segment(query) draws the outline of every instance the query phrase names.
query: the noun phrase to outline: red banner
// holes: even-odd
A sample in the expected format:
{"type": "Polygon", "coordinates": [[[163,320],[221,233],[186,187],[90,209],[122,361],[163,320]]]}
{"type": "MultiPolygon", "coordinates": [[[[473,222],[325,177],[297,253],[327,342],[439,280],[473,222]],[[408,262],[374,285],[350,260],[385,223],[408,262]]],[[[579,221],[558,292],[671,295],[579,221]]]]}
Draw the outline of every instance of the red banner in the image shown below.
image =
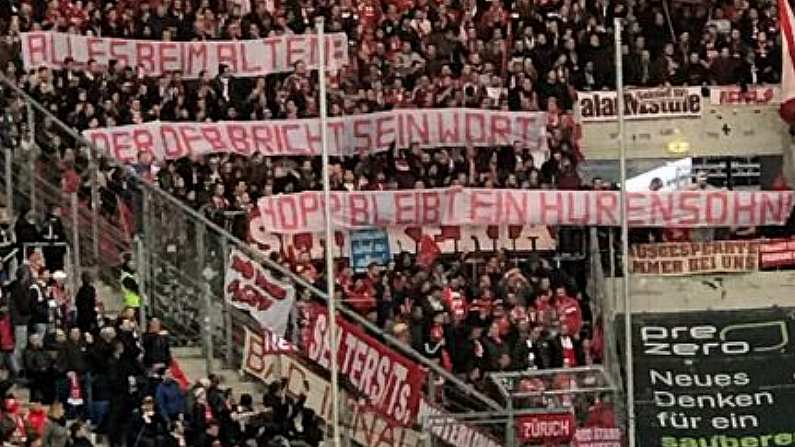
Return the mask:
{"type": "MultiPolygon", "coordinates": [[[[447,108],[443,109],[399,109],[383,112],[329,118],[327,124],[329,153],[335,157],[386,150],[394,146],[401,148],[417,143],[423,148],[462,147],[468,144],[478,147],[491,147],[521,142],[534,152],[546,152],[546,114],[542,112],[515,112],[472,109],[447,108]]],[[[313,156],[321,154],[321,124],[318,118],[258,121],[230,121],[206,123],[166,122],[155,122],[86,130],[82,133],[88,140],[118,160],[124,162],[134,161],[140,152],[148,152],[157,160],[176,159],[188,156],[218,153],[231,153],[248,156],[258,153],[267,156],[313,156]]]]}
{"type": "Polygon", "coordinates": [[[553,443],[564,444],[569,442],[573,437],[575,432],[576,424],[575,418],[573,413],[548,413],[523,416],[517,418],[517,427],[518,439],[523,442],[540,444],[553,443]]]}
{"type": "Polygon", "coordinates": [[[597,428],[578,428],[575,433],[573,447],[623,447],[622,441],[623,435],[621,429],[615,428],[597,428]]]}
{"type": "MultiPolygon", "coordinates": [[[[521,225],[619,226],[620,222],[619,191],[574,191],[456,188],[415,190],[332,192],[330,205],[334,227],[339,230],[397,226],[521,225]]],[[[627,194],[629,225],[636,227],[724,227],[782,225],[790,215],[793,197],[792,191],[674,191],[670,192],[632,192],[627,194]]],[[[321,192],[310,192],[263,197],[258,202],[260,222],[273,233],[321,232],[324,228],[323,197],[321,192]]]]}
{"type": "MultiPolygon", "coordinates": [[[[55,69],[62,68],[69,58],[76,67],[86,68],[90,61],[96,62],[100,67],[107,67],[112,59],[121,66],[136,68],[140,67],[147,76],[158,76],[174,71],[180,71],[184,78],[195,79],[205,72],[212,77],[218,74],[219,65],[226,65],[234,76],[251,77],[293,71],[298,62],[305,62],[308,68],[313,69],[319,65],[320,46],[316,34],[274,36],[261,39],[226,41],[194,41],[190,42],[133,40],[95,37],[47,31],[35,31],[21,34],[23,63],[26,69],[37,69],[42,65],[55,69]]],[[[344,66],[348,60],[348,43],[345,33],[327,34],[325,47],[327,66],[334,68],[344,66]]]]}
{"type": "Polygon", "coordinates": [[[795,240],[772,240],[761,242],[759,249],[759,268],[770,268],[787,267],[795,265],[795,240]]]}
{"type": "MultiPolygon", "coordinates": [[[[370,398],[369,404],[391,421],[402,426],[411,426],[415,422],[423,392],[423,387],[426,377],[426,371],[414,362],[388,348],[359,328],[338,316],[337,351],[337,358],[340,375],[344,377],[365,396],[370,398]]],[[[317,306],[314,318],[311,319],[306,344],[308,357],[328,370],[331,356],[330,347],[327,342],[328,316],[322,306],[317,306]]]]}

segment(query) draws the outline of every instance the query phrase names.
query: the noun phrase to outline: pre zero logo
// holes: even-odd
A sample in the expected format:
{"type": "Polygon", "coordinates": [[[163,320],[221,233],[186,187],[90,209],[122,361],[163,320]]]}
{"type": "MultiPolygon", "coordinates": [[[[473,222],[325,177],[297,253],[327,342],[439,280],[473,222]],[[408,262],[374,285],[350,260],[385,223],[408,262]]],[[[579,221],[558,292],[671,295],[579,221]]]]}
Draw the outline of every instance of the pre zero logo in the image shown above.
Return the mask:
{"type": "Polygon", "coordinates": [[[775,320],[773,321],[731,324],[722,327],[714,325],[681,325],[677,326],[645,325],[640,327],[640,332],[643,354],[655,356],[674,356],[689,357],[717,355],[733,356],[776,351],[783,349],[789,344],[789,335],[786,320],[775,320]]]}

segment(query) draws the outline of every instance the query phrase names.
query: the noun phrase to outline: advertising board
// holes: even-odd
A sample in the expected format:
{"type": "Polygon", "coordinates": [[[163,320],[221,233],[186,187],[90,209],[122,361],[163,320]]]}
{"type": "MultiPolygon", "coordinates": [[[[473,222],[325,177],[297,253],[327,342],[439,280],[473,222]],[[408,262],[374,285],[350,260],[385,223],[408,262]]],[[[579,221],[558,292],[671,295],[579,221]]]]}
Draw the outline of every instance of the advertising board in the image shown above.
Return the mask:
{"type": "Polygon", "coordinates": [[[637,445],[661,447],[703,447],[786,446],[795,445],[795,383],[792,341],[795,330],[793,309],[772,308],[736,311],[713,311],[634,315],[633,320],[633,337],[635,396],[637,420],[637,445]]]}

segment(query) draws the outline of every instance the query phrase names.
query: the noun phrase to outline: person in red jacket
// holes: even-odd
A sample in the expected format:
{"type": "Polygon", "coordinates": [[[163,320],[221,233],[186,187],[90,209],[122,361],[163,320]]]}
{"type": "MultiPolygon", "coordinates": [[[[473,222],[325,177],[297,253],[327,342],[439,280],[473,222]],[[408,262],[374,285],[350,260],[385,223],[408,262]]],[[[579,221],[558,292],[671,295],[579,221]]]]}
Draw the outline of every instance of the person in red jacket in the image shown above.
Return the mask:
{"type": "Polygon", "coordinates": [[[583,324],[582,310],[578,300],[568,295],[564,287],[557,287],[554,301],[554,305],[561,323],[567,325],[572,335],[580,334],[583,324]]]}

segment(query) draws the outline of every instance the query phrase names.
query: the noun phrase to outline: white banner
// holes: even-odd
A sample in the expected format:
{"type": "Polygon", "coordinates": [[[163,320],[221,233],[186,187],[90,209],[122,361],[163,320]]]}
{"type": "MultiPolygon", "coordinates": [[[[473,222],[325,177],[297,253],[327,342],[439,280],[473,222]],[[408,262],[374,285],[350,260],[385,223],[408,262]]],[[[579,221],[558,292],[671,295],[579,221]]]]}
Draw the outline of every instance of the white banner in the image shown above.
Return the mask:
{"type": "Polygon", "coordinates": [[[249,312],[252,317],[260,323],[261,327],[280,337],[284,336],[295,297],[295,290],[293,286],[276,279],[258,263],[234,248],[230,253],[224,286],[226,300],[234,307],[249,312]]]}
{"type": "MultiPolygon", "coordinates": [[[[305,405],[326,421],[330,421],[331,407],[331,388],[327,380],[287,355],[280,355],[267,352],[260,348],[264,342],[258,334],[246,330],[245,350],[241,370],[267,383],[286,378],[288,393],[293,396],[306,395],[307,399],[305,405]]],[[[351,410],[351,419],[345,430],[357,444],[367,447],[422,447],[428,443],[420,432],[403,427],[391,425],[388,420],[359,401],[344,390],[340,390],[340,403],[351,410]]],[[[444,442],[454,447],[501,447],[494,439],[463,423],[455,422],[440,424],[445,412],[430,404],[423,398],[420,403],[420,419],[425,421],[425,430],[430,431],[444,442]],[[423,418],[431,415],[436,418],[432,420],[423,418]]]]}
{"type": "MultiPolygon", "coordinates": [[[[701,116],[704,105],[700,87],[658,87],[660,88],[629,89],[625,90],[625,119],[630,120],[664,118],[688,118],[701,116]]],[[[593,92],[577,92],[577,115],[580,122],[590,122],[613,121],[617,119],[618,104],[616,91],[595,91],[593,92]]]]}
{"type": "MultiPolygon", "coordinates": [[[[418,227],[397,226],[388,228],[390,252],[396,254],[405,251],[416,255],[418,243],[424,235],[432,236],[442,254],[470,253],[478,251],[488,253],[498,251],[515,251],[522,252],[555,250],[555,241],[546,226],[497,226],[493,227],[481,226],[430,226],[418,227]]],[[[265,253],[308,252],[311,258],[319,260],[324,258],[324,232],[310,233],[280,234],[271,232],[256,213],[252,213],[249,225],[248,239],[265,253]]],[[[336,231],[334,256],[345,257],[351,253],[351,238],[348,231],[336,231]]]]}
{"type": "Polygon", "coordinates": [[[780,85],[747,85],[744,91],[739,85],[731,85],[727,86],[710,86],[710,102],[714,105],[772,105],[781,103],[781,89],[780,85]]]}
{"type": "MultiPolygon", "coordinates": [[[[546,115],[542,112],[513,112],[448,108],[444,109],[396,109],[391,111],[332,118],[328,119],[329,153],[333,156],[351,155],[388,149],[393,145],[403,148],[417,142],[423,148],[464,146],[468,143],[478,147],[508,145],[521,140],[532,152],[546,151],[546,115]]],[[[134,161],[140,151],[151,152],[156,160],[175,159],[187,156],[229,152],[247,156],[257,152],[267,156],[308,156],[321,154],[320,119],[308,119],[204,123],[158,122],[85,130],[83,136],[122,162],[134,161]]]]}
{"type": "MultiPolygon", "coordinates": [[[[395,226],[524,225],[619,226],[620,222],[619,191],[523,190],[467,188],[455,188],[390,191],[332,192],[330,204],[334,227],[340,230],[395,226]]],[[[670,192],[632,192],[627,194],[629,225],[636,227],[724,227],[782,225],[789,217],[793,202],[793,191],[674,191],[670,192]]],[[[272,232],[279,233],[321,232],[324,224],[322,192],[310,191],[301,193],[263,197],[257,202],[261,225],[272,232]]]]}
{"type": "MultiPolygon", "coordinates": [[[[71,59],[77,67],[85,68],[92,61],[105,68],[112,60],[121,65],[136,68],[140,66],[147,75],[159,76],[174,71],[180,71],[185,79],[197,79],[203,71],[212,76],[218,75],[219,65],[224,64],[230,68],[234,76],[251,77],[293,71],[297,62],[304,62],[310,70],[318,67],[320,46],[316,34],[286,35],[253,40],[225,41],[200,41],[180,42],[91,37],[80,35],[46,31],[35,31],[21,34],[23,63],[26,70],[45,66],[56,69],[62,68],[67,59],[71,59]]],[[[348,42],[345,33],[327,34],[325,46],[326,61],[329,68],[340,68],[348,63],[348,42]]]]}

